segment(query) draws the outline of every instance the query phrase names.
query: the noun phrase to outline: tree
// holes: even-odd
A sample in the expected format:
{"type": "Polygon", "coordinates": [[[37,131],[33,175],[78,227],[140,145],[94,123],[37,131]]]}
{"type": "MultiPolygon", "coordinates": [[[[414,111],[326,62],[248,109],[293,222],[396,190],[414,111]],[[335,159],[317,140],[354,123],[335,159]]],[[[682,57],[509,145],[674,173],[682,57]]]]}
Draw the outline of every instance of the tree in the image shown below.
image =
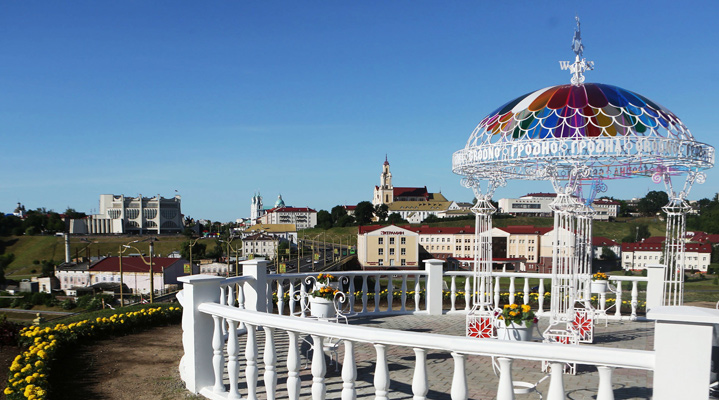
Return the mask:
{"type": "Polygon", "coordinates": [[[408,221],[402,218],[400,214],[398,213],[393,213],[388,216],[387,221],[389,223],[395,225],[403,223],[408,223],[408,221]]]}
{"type": "Polygon", "coordinates": [[[623,243],[629,243],[638,242],[651,236],[651,234],[649,230],[648,225],[644,224],[639,224],[637,225],[633,225],[629,227],[629,232],[622,240],[623,243]]]}
{"type": "Polygon", "coordinates": [[[637,207],[638,211],[644,215],[649,216],[653,216],[657,213],[662,211],[661,208],[668,204],[669,200],[667,193],[662,191],[649,191],[645,197],[640,200],[637,207]]]}
{"type": "Polygon", "coordinates": [[[326,230],[332,228],[333,224],[332,217],[330,213],[328,211],[324,210],[320,210],[317,214],[317,227],[321,228],[326,230]]]}
{"type": "MultiPolygon", "coordinates": [[[[214,259],[218,259],[222,256],[223,252],[223,244],[219,240],[215,240],[215,246],[210,250],[205,253],[206,258],[214,259]]],[[[194,248],[193,250],[193,258],[194,256],[194,248]]]]}
{"type": "Polygon", "coordinates": [[[602,250],[600,258],[603,260],[612,261],[616,261],[617,257],[616,253],[608,247],[602,247],[602,250]]]}
{"type": "Polygon", "coordinates": [[[441,219],[434,214],[429,214],[423,221],[423,223],[428,223],[439,222],[440,220],[441,219]]]}
{"type": "Polygon", "coordinates": [[[343,215],[337,222],[335,226],[344,227],[353,225],[355,221],[354,217],[350,215],[343,215]]]}
{"type": "MultiPolygon", "coordinates": [[[[198,242],[199,243],[195,243],[192,249],[192,258],[195,260],[205,257],[206,249],[206,244],[198,242]]],[[[189,260],[189,253],[190,241],[186,241],[181,244],[181,248],[180,253],[183,258],[189,260]]]]}
{"type": "Polygon", "coordinates": [[[83,212],[79,212],[72,208],[68,207],[64,213],[67,218],[74,219],[81,219],[87,216],[87,214],[83,212]]]}
{"type": "Polygon", "coordinates": [[[343,206],[339,205],[337,205],[331,209],[331,214],[333,226],[339,226],[338,221],[343,217],[347,215],[347,211],[346,210],[343,206]]]}
{"type": "Polygon", "coordinates": [[[370,223],[374,214],[374,207],[370,202],[366,201],[362,201],[357,204],[355,211],[355,217],[357,224],[361,225],[365,225],[370,223]]]}
{"type": "Polygon", "coordinates": [[[388,216],[388,206],[385,204],[379,204],[374,206],[374,214],[378,219],[380,221],[384,221],[388,216]]]}

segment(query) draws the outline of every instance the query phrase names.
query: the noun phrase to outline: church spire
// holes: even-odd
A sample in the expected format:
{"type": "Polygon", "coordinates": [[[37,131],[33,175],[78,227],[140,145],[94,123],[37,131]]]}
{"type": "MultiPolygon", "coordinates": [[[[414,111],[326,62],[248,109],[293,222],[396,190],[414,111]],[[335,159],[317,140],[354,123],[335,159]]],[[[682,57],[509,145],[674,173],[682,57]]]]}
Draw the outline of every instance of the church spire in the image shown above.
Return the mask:
{"type": "Polygon", "coordinates": [[[389,165],[388,161],[387,154],[386,155],[384,165],[389,165]]]}

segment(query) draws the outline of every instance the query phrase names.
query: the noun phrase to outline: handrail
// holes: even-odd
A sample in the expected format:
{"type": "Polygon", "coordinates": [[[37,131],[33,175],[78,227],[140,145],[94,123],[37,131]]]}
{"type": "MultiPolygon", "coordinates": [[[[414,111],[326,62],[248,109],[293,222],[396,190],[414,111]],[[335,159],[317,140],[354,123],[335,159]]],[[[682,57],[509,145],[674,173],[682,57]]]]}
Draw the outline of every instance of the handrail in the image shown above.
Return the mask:
{"type": "MultiPolygon", "coordinates": [[[[336,324],[331,326],[331,337],[350,341],[438,350],[472,355],[497,356],[530,360],[543,360],[649,370],[654,370],[656,360],[654,351],[582,346],[566,346],[542,343],[525,343],[461,337],[441,334],[433,334],[360,326],[336,324]]],[[[303,318],[301,326],[295,318],[239,309],[214,303],[202,303],[198,309],[207,314],[249,324],[321,336],[328,336],[328,324],[303,318]]]]}

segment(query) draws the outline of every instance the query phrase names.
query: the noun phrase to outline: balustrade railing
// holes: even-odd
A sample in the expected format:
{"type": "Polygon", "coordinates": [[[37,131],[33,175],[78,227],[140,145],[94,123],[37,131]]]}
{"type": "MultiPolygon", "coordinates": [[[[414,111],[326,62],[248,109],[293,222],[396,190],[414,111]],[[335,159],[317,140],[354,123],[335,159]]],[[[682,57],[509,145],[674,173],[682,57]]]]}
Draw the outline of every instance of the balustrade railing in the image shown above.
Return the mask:
{"type": "MultiPolygon", "coordinates": [[[[674,398],[700,398],[708,393],[711,346],[713,324],[719,324],[719,311],[695,309],[691,307],[655,307],[646,316],[656,321],[654,350],[649,351],[590,346],[565,346],[543,343],[523,343],[391,330],[333,323],[331,333],[334,340],[340,340],[344,348],[341,399],[356,399],[356,365],[354,346],[361,343],[369,344],[375,348],[374,371],[375,398],[388,399],[391,388],[387,357],[395,346],[411,349],[416,356],[412,386],[413,398],[424,399],[427,394],[426,352],[430,350],[448,353],[455,362],[450,396],[454,400],[468,398],[465,356],[491,356],[497,359],[500,371],[497,389],[497,399],[513,399],[512,360],[547,360],[552,370],[547,396],[551,400],[564,398],[563,365],[570,363],[596,366],[598,373],[598,400],[612,399],[612,372],[615,367],[654,371],[654,398],[658,400],[674,398]]],[[[329,342],[327,323],[306,318],[299,324],[297,318],[286,316],[296,309],[284,292],[303,291],[305,274],[266,275],[265,260],[254,260],[243,263],[244,276],[227,279],[199,275],[179,278],[186,284],[178,296],[184,308],[182,325],[184,354],[180,368],[182,378],[189,390],[214,399],[239,398],[241,386],[249,399],[257,399],[260,370],[264,371],[262,385],[268,399],[278,398],[278,359],[286,360],[286,393],[281,395],[296,400],[300,395],[300,362],[299,345],[301,337],[309,335],[313,348],[324,349],[329,342]],[[276,344],[281,337],[289,344],[281,350],[276,344]],[[258,343],[257,332],[263,331],[264,343],[258,343]],[[259,357],[258,346],[264,346],[263,357],[259,357]],[[245,335],[243,343],[239,338],[240,333],[245,335]]],[[[357,311],[375,315],[382,312],[442,314],[435,303],[443,298],[441,261],[429,260],[426,271],[412,271],[332,273],[342,281],[341,288],[353,294],[357,311]],[[413,293],[414,308],[407,305],[408,293],[413,293]],[[394,296],[395,280],[400,283],[399,296],[394,296]],[[378,298],[384,298],[387,304],[381,307],[378,298]],[[362,282],[362,288],[357,290],[357,282],[362,282]]],[[[508,288],[507,301],[527,302],[532,292],[531,279],[537,279],[538,293],[543,293],[544,280],[550,278],[541,274],[510,274],[498,273],[494,301],[498,304],[499,289],[508,288]],[[522,288],[517,296],[516,287],[522,288]]],[[[467,311],[468,297],[467,273],[449,272],[449,312],[467,311]],[[456,306],[464,298],[464,309],[456,306]]],[[[319,400],[327,396],[325,377],[327,371],[323,351],[315,351],[311,359],[312,398],[319,400]]],[[[639,302],[638,283],[648,278],[615,277],[617,302],[621,302],[623,286],[631,284],[631,303],[639,302]]],[[[538,296],[537,303],[541,310],[544,305],[542,296],[538,296]]],[[[623,317],[616,310],[613,317],[623,317]]]]}

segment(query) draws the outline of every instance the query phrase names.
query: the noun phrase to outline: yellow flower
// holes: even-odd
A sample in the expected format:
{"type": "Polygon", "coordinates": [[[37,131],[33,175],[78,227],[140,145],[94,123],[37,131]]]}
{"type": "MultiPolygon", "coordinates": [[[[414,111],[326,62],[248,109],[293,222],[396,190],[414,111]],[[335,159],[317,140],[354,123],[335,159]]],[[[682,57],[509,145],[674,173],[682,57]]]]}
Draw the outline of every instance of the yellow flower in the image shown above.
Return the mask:
{"type": "Polygon", "coordinates": [[[36,366],[34,367],[41,368],[44,364],[42,360],[37,360],[39,361],[36,361],[34,365],[36,366]]]}
{"type": "Polygon", "coordinates": [[[532,308],[528,305],[525,304],[521,306],[522,312],[529,312],[531,309],[532,308]]]}
{"type": "Polygon", "coordinates": [[[6,395],[10,395],[14,393],[10,387],[6,387],[4,391],[5,396],[6,395]]]}
{"type": "Polygon", "coordinates": [[[510,309],[514,310],[518,308],[518,305],[516,304],[511,304],[510,307],[510,309]]]}

